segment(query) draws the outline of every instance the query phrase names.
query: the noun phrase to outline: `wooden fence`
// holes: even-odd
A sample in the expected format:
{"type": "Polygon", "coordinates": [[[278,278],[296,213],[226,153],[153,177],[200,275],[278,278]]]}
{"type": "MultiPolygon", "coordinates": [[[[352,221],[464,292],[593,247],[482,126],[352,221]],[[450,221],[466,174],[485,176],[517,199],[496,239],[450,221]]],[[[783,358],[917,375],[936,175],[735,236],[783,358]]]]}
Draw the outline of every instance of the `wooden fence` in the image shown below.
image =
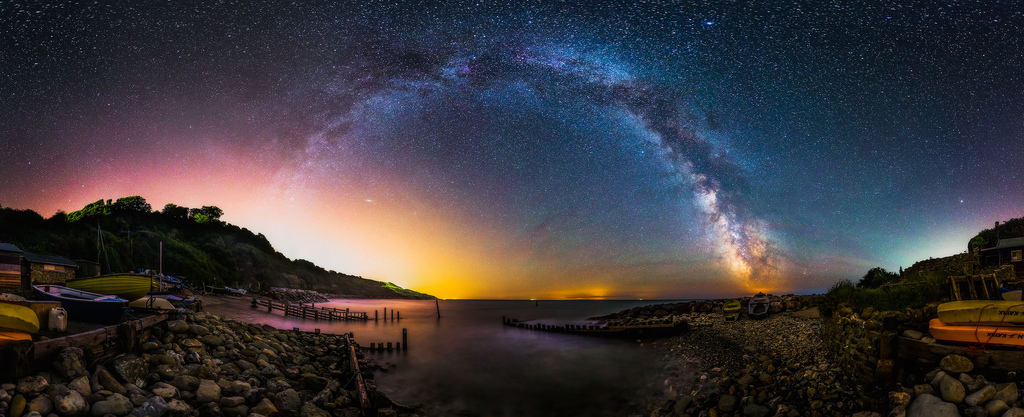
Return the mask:
{"type": "Polygon", "coordinates": [[[276,310],[282,311],[286,317],[287,316],[319,320],[368,320],[368,314],[364,312],[353,312],[348,309],[343,309],[327,307],[317,307],[313,304],[293,304],[253,298],[252,303],[252,308],[266,307],[268,312],[272,312],[276,310]]]}

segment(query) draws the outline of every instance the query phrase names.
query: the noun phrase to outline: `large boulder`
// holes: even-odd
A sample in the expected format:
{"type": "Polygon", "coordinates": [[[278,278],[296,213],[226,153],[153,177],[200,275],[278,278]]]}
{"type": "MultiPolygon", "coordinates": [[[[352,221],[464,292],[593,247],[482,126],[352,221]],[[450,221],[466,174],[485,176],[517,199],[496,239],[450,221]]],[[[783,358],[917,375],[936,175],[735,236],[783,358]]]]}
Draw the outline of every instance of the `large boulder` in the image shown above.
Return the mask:
{"type": "Polygon", "coordinates": [[[141,405],[136,408],[131,412],[134,417],[162,417],[165,413],[168,407],[166,401],[158,396],[149,399],[141,405]]]}
{"type": "Polygon", "coordinates": [[[54,369],[58,374],[67,379],[72,380],[82,376],[87,376],[89,375],[83,360],[84,354],[83,349],[76,347],[68,347],[61,350],[54,359],[53,365],[54,369]]]}
{"type": "MultiPolygon", "coordinates": [[[[100,385],[101,388],[122,395],[127,395],[127,390],[105,367],[97,366],[96,370],[94,373],[96,379],[100,385]]],[[[94,391],[99,391],[94,388],[94,391]]]]}
{"type": "Polygon", "coordinates": [[[120,355],[112,360],[111,367],[118,377],[124,382],[138,386],[144,386],[150,371],[149,366],[146,361],[139,357],[134,355],[120,355]]]}
{"type": "Polygon", "coordinates": [[[91,407],[91,415],[95,417],[102,417],[107,415],[124,416],[132,412],[134,408],[134,406],[128,398],[123,395],[115,392],[114,394],[107,398],[107,399],[95,402],[91,407]]]}
{"type": "Polygon", "coordinates": [[[26,395],[39,393],[45,390],[49,384],[46,378],[39,376],[28,376],[19,380],[16,386],[16,391],[20,394],[26,395]]]}
{"type": "Polygon", "coordinates": [[[199,404],[204,404],[208,402],[220,402],[222,388],[213,380],[205,379],[200,382],[198,389],[196,391],[196,402],[199,404]]]}
{"type": "Polygon", "coordinates": [[[907,410],[907,417],[961,417],[955,404],[947,402],[931,394],[924,394],[915,398],[907,410]]]}
{"type": "Polygon", "coordinates": [[[940,392],[943,400],[946,401],[958,404],[964,401],[966,394],[965,388],[961,382],[947,375],[940,383],[940,392]]]}
{"type": "Polygon", "coordinates": [[[968,358],[958,355],[948,355],[940,361],[940,366],[946,373],[967,373],[974,369],[974,365],[968,358]]]}

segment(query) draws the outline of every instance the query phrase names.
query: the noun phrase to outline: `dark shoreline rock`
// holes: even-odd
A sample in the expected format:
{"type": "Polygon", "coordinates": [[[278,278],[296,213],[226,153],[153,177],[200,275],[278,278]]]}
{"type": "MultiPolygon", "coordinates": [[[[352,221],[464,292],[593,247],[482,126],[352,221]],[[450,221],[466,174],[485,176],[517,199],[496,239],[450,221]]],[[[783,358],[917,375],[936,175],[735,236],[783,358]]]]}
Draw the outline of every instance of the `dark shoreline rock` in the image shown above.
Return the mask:
{"type": "MultiPolygon", "coordinates": [[[[87,416],[182,417],[242,417],[253,416],[342,417],[358,415],[358,397],[349,368],[349,350],[343,335],[314,334],[279,330],[270,326],[246,323],[199,312],[189,313],[186,320],[171,320],[157,325],[150,340],[144,342],[139,355],[120,355],[90,369],[83,367],[82,349],[68,348],[58,355],[56,373],[42,372],[13,381],[0,385],[0,417],[83,417],[87,416]]],[[[373,387],[372,362],[359,357],[360,367],[369,389],[373,387]]],[[[414,411],[404,407],[401,413],[391,409],[376,410],[383,414],[411,416],[414,411]]],[[[380,398],[384,393],[370,391],[374,398],[380,398]]]]}

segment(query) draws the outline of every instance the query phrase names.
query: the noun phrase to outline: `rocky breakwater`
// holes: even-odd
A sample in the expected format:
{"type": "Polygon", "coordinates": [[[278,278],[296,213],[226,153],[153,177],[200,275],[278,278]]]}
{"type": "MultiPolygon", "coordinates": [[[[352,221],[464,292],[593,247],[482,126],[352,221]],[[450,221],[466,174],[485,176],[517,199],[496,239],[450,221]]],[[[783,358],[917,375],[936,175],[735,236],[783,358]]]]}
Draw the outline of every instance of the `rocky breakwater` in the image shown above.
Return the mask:
{"type": "MultiPolygon", "coordinates": [[[[343,336],[283,331],[270,327],[224,319],[202,312],[189,314],[187,320],[169,321],[155,329],[153,338],[140,345],[140,355],[121,355],[87,370],[81,348],[65,348],[55,359],[52,370],[13,381],[5,381],[0,388],[0,417],[125,417],[258,417],[262,416],[339,417],[362,415],[356,375],[350,370],[349,349],[343,336]]],[[[395,404],[377,390],[371,374],[361,369],[370,403],[368,412],[381,416],[409,416],[412,410],[395,404]]],[[[367,363],[359,359],[361,368],[367,363]]]]}
{"type": "Polygon", "coordinates": [[[888,397],[892,407],[888,415],[894,417],[1024,417],[1024,407],[1021,403],[1021,392],[1016,382],[995,382],[987,380],[984,375],[971,372],[976,369],[969,358],[957,355],[948,355],[942,359],[938,367],[926,374],[920,384],[900,386],[898,390],[890,392],[888,397]]]}

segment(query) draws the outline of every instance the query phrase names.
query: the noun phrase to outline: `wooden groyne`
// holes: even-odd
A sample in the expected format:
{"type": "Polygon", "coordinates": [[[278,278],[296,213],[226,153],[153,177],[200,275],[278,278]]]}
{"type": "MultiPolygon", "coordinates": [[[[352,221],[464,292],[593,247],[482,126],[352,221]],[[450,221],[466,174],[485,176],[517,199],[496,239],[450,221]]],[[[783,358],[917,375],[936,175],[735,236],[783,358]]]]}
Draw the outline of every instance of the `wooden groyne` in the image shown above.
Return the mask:
{"type": "Polygon", "coordinates": [[[278,310],[283,312],[285,316],[297,317],[306,319],[325,320],[331,321],[336,320],[360,320],[364,321],[368,320],[368,314],[364,312],[353,312],[348,309],[342,309],[330,307],[317,307],[312,303],[308,305],[304,303],[294,304],[282,302],[276,302],[272,300],[262,300],[253,298],[251,307],[256,308],[265,307],[269,313],[278,310]]]}
{"type": "Polygon", "coordinates": [[[49,364],[62,349],[69,347],[77,347],[82,348],[89,366],[96,364],[122,353],[135,354],[141,341],[150,338],[153,326],[168,320],[170,313],[159,313],[153,315],[90,331],[41,341],[25,341],[13,343],[0,350],[0,373],[8,373],[18,378],[32,374],[36,371],[39,364],[49,364]]]}
{"type": "Polygon", "coordinates": [[[660,323],[625,325],[609,325],[603,326],[566,324],[562,326],[550,325],[540,323],[532,324],[521,322],[517,319],[508,319],[503,316],[502,320],[504,325],[523,329],[543,331],[547,332],[614,337],[636,337],[640,338],[672,336],[686,331],[690,328],[687,322],[671,323],[660,323]]]}

